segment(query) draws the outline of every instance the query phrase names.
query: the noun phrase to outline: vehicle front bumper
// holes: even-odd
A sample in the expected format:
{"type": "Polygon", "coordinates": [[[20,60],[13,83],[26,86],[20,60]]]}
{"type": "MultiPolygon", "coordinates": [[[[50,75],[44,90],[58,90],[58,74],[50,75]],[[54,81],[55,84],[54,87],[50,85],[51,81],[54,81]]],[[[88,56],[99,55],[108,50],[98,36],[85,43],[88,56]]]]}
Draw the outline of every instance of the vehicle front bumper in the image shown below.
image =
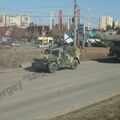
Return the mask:
{"type": "Polygon", "coordinates": [[[32,62],[32,68],[36,70],[47,70],[48,68],[48,63],[40,63],[32,62]]]}

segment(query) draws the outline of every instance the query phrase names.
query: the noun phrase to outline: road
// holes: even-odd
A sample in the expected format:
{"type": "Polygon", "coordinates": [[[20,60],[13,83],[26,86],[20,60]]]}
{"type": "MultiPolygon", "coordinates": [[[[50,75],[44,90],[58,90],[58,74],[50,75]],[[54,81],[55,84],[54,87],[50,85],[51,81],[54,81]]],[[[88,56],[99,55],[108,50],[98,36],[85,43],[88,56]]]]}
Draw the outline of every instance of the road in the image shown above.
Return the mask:
{"type": "Polygon", "coordinates": [[[19,69],[11,72],[4,73],[0,73],[0,120],[45,120],[56,116],[65,113],[78,109],[102,100],[118,94],[120,94],[120,64],[105,63],[101,63],[94,61],[91,61],[87,62],[81,62],[81,63],[77,70],[60,70],[55,73],[56,74],[40,73],[41,74],[35,73],[36,77],[32,77],[33,73],[31,71],[19,69]]]}

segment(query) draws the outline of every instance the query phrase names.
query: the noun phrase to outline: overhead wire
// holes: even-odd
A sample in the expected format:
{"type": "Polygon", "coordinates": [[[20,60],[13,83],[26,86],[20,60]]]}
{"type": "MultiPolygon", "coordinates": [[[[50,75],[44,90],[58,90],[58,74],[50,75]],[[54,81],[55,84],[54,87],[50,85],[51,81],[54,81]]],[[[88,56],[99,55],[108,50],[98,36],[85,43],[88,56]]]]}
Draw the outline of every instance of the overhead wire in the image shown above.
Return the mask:
{"type": "MultiPolygon", "coordinates": [[[[46,12],[48,9],[52,9],[50,10],[56,9],[60,9],[58,8],[65,9],[70,9],[68,8],[72,7],[72,5],[67,5],[69,6],[60,6],[62,7],[58,6],[60,7],[56,6],[33,6],[35,7],[30,6],[26,8],[25,9],[23,5],[23,7],[21,6],[17,7],[13,6],[0,6],[0,10],[10,11],[8,10],[11,9],[11,11],[16,12],[14,11],[19,12],[21,11],[21,13],[27,13],[28,11],[28,14],[33,13],[29,16],[32,18],[38,18],[45,19],[49,17],[50,19],[50,13],[46,12]],[[31,9],[29,8],[39,8],[39,10],[31,9]],[[44,12],[40,10],[44,9],[44,12]]],[[[112,14],[117,15],[120,13],[112,13],[104,11],[105,12],[101,11],[92,9],[91,11],[92,13],[90,20],[95,22],[93,23],[95,24],[99,24],[99,17],[97,17],[93,14],[97,13],[106,14],[112,14]]],[[[84,14],[85,15],[81,15],[80,18],[82,20],[86,22],[88,21],[87,17],[86,13],[87,14],[88,9],[84,8],[81,8],[80,6],[80,12],[81,10],[84,14]]],[[[71,14],[71,16],[65,15],[61,16],[64,18],[73,17],[71,14]]],[[[56,18],[58,18],[58,15],[56,15],[56,12],[54,16],[56,18]]]]}

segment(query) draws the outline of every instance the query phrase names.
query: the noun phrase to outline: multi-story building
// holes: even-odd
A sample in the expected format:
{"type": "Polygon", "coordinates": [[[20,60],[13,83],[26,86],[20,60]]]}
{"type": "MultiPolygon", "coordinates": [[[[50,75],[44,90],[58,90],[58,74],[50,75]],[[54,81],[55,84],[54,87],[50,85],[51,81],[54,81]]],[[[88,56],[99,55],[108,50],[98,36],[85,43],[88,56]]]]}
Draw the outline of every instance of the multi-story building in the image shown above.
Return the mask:
{"type": "Polygon", "coordinates": [[[114,29],[119,28],[120,28],[120,21],[119,20],[115,20],[114,23],[114,29]]]}
{"type": "Polygon", "coordinates": [[[52,30],[54,25],[54,12],[52,11],[50,15],[50,30],[52,30]]]}
{"type": "Polygon", "coordinates": [[[100,29],[106,29],[106,17],[104,16],[102,17],[100,17],[99,24],[100,29]]]}
{"type": "Polygon", "coordinates": [[[21,14],[20,17],[20,22],[21,26],[20,24],[21,28],[25,28],[29,27],[30,22],[30,18],[29,15],[21,14]]]}
{"type": "Polygon", "coordinates": [[[19,16],[15,15],[17,16],[7,16],[8,18],[8,22],[7,20],[6,27],[7,25],[10,26],[16,26],[20,27],[20,20],[19,16]]]}
{"type": "Polygon", "coordinates": [[[23,14],[18,15],[14,15],[0,14],[0,27],[16,26],[20,28],[25,28],[29,27],[30,19],[29,15],[23,14]]]}
{"type": "Polygon", "coordinates": [[[5,26],[5,14],[0,14],[0,26],[3,27],[5,26]]]}
{"type": "Polygon", "coordinates": [[[113,18],[109,16],[104,16],[100,17],[99,25],[100,29],[102,29],[106,30],[106,28],[109,24],[112,28],[113,22],[113,18]]]}

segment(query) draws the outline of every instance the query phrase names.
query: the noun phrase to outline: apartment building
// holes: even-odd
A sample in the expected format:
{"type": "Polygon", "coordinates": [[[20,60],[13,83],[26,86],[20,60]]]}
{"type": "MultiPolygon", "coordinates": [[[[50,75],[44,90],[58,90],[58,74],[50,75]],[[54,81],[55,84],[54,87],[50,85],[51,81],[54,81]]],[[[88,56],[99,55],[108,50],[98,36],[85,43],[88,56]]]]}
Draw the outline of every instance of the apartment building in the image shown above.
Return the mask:
{"type": "Polygon", "coordinates": [[[100,16],[99,25],[100,29],[102,29],[106,30],[107,25],[110,25],[112,28],[113,22],[113,18],[109,16],[102,16],[101,18],[100,16]]]}
{"type": "Polygon", "coordinates": [[[120,28],[120,20],[115,20],[114,23],[114,29],[119,28],[120,28]]]}
{"type": "Polygon", "coordinates": [[[3,27],[5,26],[5,14],[3,13],[1,14],[0,15],[0,26],[3,27]]]}
{"type": "Polygon", "coordinates": [[[25,28],[29,27],[30,22],[30,18],[29,15],[21,14],[20,17],[20,24],[21,28],[25,28]]]}
{"type": "Polygon", "coordinates": [[[10,15],[4,14],[0,14],[0,27],[7,27],[12,26],[16,26],[20,28],[24,28],[22,29],[29,27],[30,21],[30,16],[25,14],[10,15]]]}

